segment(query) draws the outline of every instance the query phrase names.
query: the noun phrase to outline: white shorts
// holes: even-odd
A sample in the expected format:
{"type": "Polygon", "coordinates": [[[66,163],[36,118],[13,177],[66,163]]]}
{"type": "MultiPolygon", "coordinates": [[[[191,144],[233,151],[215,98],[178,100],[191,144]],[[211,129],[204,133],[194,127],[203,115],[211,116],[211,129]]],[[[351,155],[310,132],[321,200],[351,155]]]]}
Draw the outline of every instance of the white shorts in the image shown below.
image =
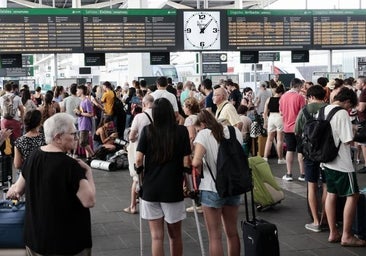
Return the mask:
{"type": "Polygon", "coordinates": [[[269,117],[268,118],[268,127],[267,131],[269,132],[282,131],[283,129],[283,119],[280,113],[270,113],[269,117]]]}
{"type": "Polygon", "coordinates": [[[186,218],[185,204],[184,201],[170,203],[156,202],[151,202],[143,200],[141,200],[140,204],[141,210],[140,208],[140,213],[142,218],[148,220],[153,220],[158,219],[164,217],[165,222],[172,224],[176,223],[186,218]]]}
{"type": "Polygon", "coordinates": [[[137,145],[137,141],[135,142],[129,142],[128,146],[127,147],[128,154],[129,168],[130,176],[132,177],[133,181],[138,181],[138,176],[134,168],[135,158],[137,145]]]}

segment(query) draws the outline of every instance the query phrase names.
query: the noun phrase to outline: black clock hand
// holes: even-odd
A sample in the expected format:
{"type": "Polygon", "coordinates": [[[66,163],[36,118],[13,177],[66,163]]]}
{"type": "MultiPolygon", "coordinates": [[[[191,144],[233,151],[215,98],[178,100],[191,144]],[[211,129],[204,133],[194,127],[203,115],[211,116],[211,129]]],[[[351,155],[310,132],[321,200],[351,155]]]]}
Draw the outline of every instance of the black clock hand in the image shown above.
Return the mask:
{"type": "Polygon", "coordinates": [[[212,19],[201,28],[200,29],[200,33],[204,33],[205,30],[212,21],[214,19],[212,19]]]}
{"type": "Polygon", "coordinates": [[[203,24],[198,21],[197,22],[197,26],[199,27],[200,31],[201,31],[204,26],[204,24],[203,24]]]}

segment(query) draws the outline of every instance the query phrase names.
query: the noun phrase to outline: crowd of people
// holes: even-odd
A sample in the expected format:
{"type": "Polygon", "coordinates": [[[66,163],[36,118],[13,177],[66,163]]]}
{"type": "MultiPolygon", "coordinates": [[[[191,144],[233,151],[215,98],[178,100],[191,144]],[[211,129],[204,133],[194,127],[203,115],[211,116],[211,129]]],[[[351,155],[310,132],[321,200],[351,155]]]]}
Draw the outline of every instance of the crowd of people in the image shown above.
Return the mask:
{"type": "MultiPolygon", "coordinates": [[[[90,207],[95,205],[95,185],[90,167],[77,156],[77,147],[85,149],[86,163],[100,147],[113,152],[116,138],[124,138],[127,129],[129,143],[128,147],[129,169],[132,180],[130,205],[122,210],[130,214],[139,213],[149,224],[152,242],[152,255],[163,255],[164,224],[167,224],[171,255],[183,255],[182,221],[193,208],[185,209],[183,179],[193,166],[198,172],[199,195],[195,198],[198,212],[203,212],[209,239],[209,255],[224,255],[221,232],[222,226],[226,236],[228,255],[240,255],[240,244],[237,226],[240,196],[220,198],[208,168],[216,175],[216,161],[218,146],[223,138],[229,138],[228,126],[235,126],[237,139],[249,155],[256,155],[259,141],[251,132],[254,123],[259,121],[266,131],[263,158],[277,157],[277,164],[286,164],[286,171],[282,179],[292,182],[294,159],[297,155],[300,173],[298,180],[307,182],[309,194],[308,199],[314,222],[305,225],[306,229],[319,233],[324,225],[328,225],[330,230],[328,242],[339,242],[345,246],[365,246],[366,242],[353,236],[351,229],[359,194],[353,160],[359,164],[366,156],[366,145],[353,143],[354,128],[366,122],[366,78],[327,81],[326,77],[319,78],[316,84],[293,78],[288,91],[276,75],[272,80],[261,83],[257,92],[248,86],[241,93],[239,85],[230,80],[214,85],[210,79],[205,79],[197,86],[191,81],[174,85],[169,78],[159,77],[154,85],[147,85],[145,81],[134,81],[115,88],[107,81],[100,86],[72,84],[66,89],[57,86],[43,95],[38,87],[32,95],[28,86],[23,86],[20,91],[15,83],[7,83],[0,98],[1,118],[1,143],[9,139],[14,143],[14,166],[20,170],[19,177],[8,193],[9,198],[18,198],[25,193],[27,207],[25,239],[28,252],[42,255],[55,254],[70,254],[91,255],[90,207]],[[336,143],[341,142],[338,155],[332,162],[320,163],[304,158],[301,147],[301,134],[305,123],[304,108],[315,117],[319,109],[325,106],[325,116],[336,106],[341,106],[343,110],[337,112],[331,121],[332,132],[336,143]],[[344,209],[342,234],[337,230],[335,213],[337,197],[346,197],[346,205],[344,209]],[[318,216],[317,186],[320,176],[324,183],[323,213],[318,216]],[[3,112],[10,98],[15,114],[3,112]],[[124,118],[119,115],[121,109],[116,109],[116,100],[123,102],[124,118]],[[64,209],[69,209],[69,215],[64,216],[64,209]],[[56,223],[61,232],[54,232],[56,223]],[[41,227],[44,232],[37,232],[41,227]]],[[[366,172],[366,164],[358,171],[366,172]]]]}

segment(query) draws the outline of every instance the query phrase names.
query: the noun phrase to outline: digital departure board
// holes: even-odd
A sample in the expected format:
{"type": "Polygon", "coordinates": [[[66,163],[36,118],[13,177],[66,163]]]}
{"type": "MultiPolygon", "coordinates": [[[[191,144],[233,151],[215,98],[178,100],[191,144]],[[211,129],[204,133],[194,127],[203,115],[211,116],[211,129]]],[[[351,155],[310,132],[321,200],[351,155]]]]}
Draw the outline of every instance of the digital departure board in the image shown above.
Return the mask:
{"type": "Polygon", "coordinates": [[[311,11],[303,10],[228,10],[227,13],[228,35],[228,50],[282,50],[303,49],[307,49],[311,48],[312,40],[312,20],[311,11]]]}
{"type": "Polygon", "coordinates": [[[313,10],[313,49],[327,49],[366,48],[366,10],[313,10]]]}
{"type": "MultiPolygon", "coordinates": [[[[194,12],[187,16],[184,24],[184,14],[193,11],[168,9],[69,9],[47,8],[12,9],[0,8],[0,54],[65,53],[103,53],[134,52],[171,52],[184,51],[184,31],[187,37],[188,30],[184,28],[188,21],[198,17],[194,12]]],[[[366,10],[348,10],[220,10],[220,15],[215,18],[220,28],[210,28],[213,18],[206,23],[198,21],[188,24],[199,28],[198,35],[209,32],[215,33],[214,39],[220,38],[220,51],[265,51],[327,49],[366,49],[366,10]]],[[[207,37],[202,37],[201,43],[206,43],[207,37]]],[[[208,50],[201,47],[193,50],[202,51],[208,50]]],[[[209,15],[217,12],[210,10],[209,15]]]]}
{"type": "Polygon", "coordinates": [[[66,9],[45,9],[0,9],[0,53],[45,53],[49,52],[56,53],[61,53],[82,52],[83,44],[81,30],[82,18],[78,10],[66,9]]]}
{"type": "Polygon", "coordinates": [[[127,9],[125,10],[85,10],[83,19],[84,35],[84,52],[138,52],[165,51],[176,50],[176,10],[149,9],[141,10],[127,9]]]}

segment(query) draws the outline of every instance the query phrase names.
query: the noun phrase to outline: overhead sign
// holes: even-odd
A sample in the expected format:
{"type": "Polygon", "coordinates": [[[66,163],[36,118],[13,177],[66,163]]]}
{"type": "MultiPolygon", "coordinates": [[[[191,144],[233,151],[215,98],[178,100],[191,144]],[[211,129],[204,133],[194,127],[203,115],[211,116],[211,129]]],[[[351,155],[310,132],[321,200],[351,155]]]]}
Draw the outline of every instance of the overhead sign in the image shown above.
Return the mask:
{"type": "Polygon", "coordinates": [[[272,61],[280,61],[280,52],[259,52],[259,62],[272,61]]]}
{"type": "MultiPolygon", "coordinates": [[[[0,8],[0,54],[66,53],[100,53],[185,51],[266,51],[328,49],[366,49],[366,9],[324,10],[269,10],[265,9],[197,10],[149,9],[89,9],[59,8],[0,8]]],[[[262,61],[273,61],[273,58],[266,58],[262,61]]]]}
{"type": "Polygon", "coordinates": [[[214,63],[227,62],[227,53],[202,53],[202,62],[205,63],[214,63]]]}
{"type": "Polygon", "coordinates": [[[34,64],[34,60],[33,55],[26,55],[22,54],[22,66],[30,66],[34,64]]]}
{"type": "Polygon", "coordinates": [[[226,73],[227,71],[227,64],[213,64],[215,63],[207,64],[203,63],[202,66],[202,72],[206,74],[211,73],[226,73]]]}
{"type": "Polygon", "coordinates": [[[294,63],[305,62],[309,62],[309,51],[305,50],[299,50],[297,51],[292,51],[291,54],[291,62],[294,63]]]}
{"type": "Polygon", "coordinates": [[[257,51],[240,51],[240,63],[258,63],[259,61],[259,52],[257,51]]]}
{"type": "Polygon", "coordinates": [[[85,66],[105,66],[105,53],[85,53],[84,56],[84,62],[85,66]]]}
{"type": "Polygon", "coordinates": [[[150,55],[150,64],[153,65],[169,65],[170,63],[170,52],[151,52],[150,55]]]}
{"type": "Polygon", "coordinates": [[[228,50],[248,50],[299,49],[307,49],[311,48],[312,42],[312,20],[311,11],[305,10],[227,10],[228,36],[228,50]]]}
{"type": "Polygon", "coordinates": [[[22,55],[20,54],[1,54],[0,57],[0,68],[21,68],[22,66],[22,55]]]}
{"type": "Polygon", "coordinates": [[[91,74],[91,68],[89,67],[79,67],[79,74],[91,74]]]}
{"type": "Polygon", "coordinates": [[[0,77],[23,77],[34,76],[34,68],[32,67],[25,67],[21,68],[1,68],[0,71],[0,77]]]}
{"type": "Polygon", "coordinates": [[[118,9],[104,10],[92,9],[83,11],[84,52],[143,52],[176,50],[176,29],[177,20],[176,15],[177,11],[169,9],[118,9]]]}

